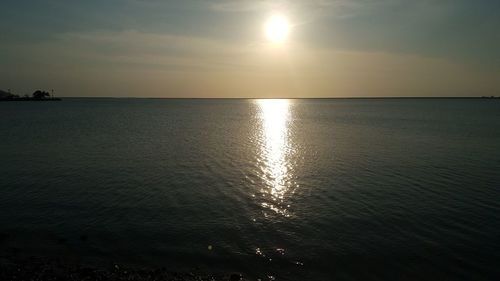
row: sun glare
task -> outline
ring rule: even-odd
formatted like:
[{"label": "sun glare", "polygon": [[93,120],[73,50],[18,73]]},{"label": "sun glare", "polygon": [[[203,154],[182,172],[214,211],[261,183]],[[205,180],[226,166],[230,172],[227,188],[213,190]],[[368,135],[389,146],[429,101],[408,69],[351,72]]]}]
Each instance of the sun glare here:
[{"label": "sun glare", "polygon": [[268,40],[273,43],[284,43],[287,39],[290,32],[290,26],[289,22],[285,16],[279,15],[274,15],[266,22],[265,27],[265,33]]}]

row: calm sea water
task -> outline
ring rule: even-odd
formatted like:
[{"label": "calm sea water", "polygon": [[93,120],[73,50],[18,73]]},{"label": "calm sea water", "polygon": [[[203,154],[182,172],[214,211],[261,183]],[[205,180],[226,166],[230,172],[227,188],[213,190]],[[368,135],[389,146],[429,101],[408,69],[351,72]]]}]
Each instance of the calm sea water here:
[{"label": "calm sea water", "polygon": [[69,258],[167,267],[174,270],[189,270],[196,267],[205,272],[240,272],[252,279],[307,280],[492,280],[499,273],[500,249],[500,100],[410,100],[166,100],[129,99],[66,99],[61,102],[0,102],[0,232],[10,235],[0,243],[2,251],[46,255],[65,255]]}]

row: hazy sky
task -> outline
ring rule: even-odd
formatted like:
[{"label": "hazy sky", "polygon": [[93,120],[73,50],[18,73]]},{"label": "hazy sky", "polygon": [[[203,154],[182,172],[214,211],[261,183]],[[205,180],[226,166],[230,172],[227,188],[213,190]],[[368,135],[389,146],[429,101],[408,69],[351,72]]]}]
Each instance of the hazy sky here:
[{"label": "hazy sky", "polygon": [[[32,92],[36,89],[55,89],[59,96],[207,97],[304,97],[389,96],[467,96],[500,95],[500,1],[494,0],[291,0],[269,1],[232,0],[188,0],[178,1],[156,0],[0,0],[0,88],[22,94]],[[286,43],[277,46],[265,39],[264,24],[276,12],[286,16],[293,27]]]}]

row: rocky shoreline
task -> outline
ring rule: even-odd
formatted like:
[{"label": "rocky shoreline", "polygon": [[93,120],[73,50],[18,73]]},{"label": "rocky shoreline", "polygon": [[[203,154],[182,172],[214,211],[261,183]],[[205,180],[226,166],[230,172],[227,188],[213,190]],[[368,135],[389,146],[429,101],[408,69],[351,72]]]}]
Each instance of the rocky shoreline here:
[{"label": "rocky shoreline", "polygon": [[23,259],[7,257],[0,257],[0,280],[39,281],[62,281],[64,280],[73,281],[158,281],[162,280],[169,281],[240,281],[247,280],[237,273],[216,275],[206,274],[195,272],[178,272],[170,271],[165,268],[133,268],[115,264],[108,266],[98,267],[72,263],[59,259],[53,259],[34,257],[25,258]]},{"label": "rocky shoreline", "polygon": [[[8,232],[0,232],[0,281],[57,281],[61,280],[76,281],[125,281],[225,281],[249,281],[238,272],[223,273],[206,271],[195,267],[191,269],[185,268],[178,270],[173,266],[159,264],[151,265],[139,265],[104,259],[97,260],[87,259],[67,247],[68,239],[55,237],[51,239],[40,237],[37,245],[47,245],[47,248],[39,247],[35,250],[31,244],[35,238],[30,236],[13,238]],[[79,238],[80,243],[87,243],[88,235],[82,234]]]}]

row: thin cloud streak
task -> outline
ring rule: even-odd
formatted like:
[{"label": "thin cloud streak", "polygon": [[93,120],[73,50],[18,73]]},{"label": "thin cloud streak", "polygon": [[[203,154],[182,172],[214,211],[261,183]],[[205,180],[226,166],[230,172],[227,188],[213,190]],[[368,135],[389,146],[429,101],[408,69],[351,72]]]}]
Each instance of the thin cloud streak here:
[{"label": "thin cloud streak", "polygon": [[336,8],[358,8],[362,6],[362,4],[366,5],[366,2],[362,1],[344,0],[312,0],[308,1],[292,0],[283,0],[267,1],[263,0],[259,1],[245,0],[238,0],[234,1],[224,0],[220,0],[210,5],[211,9],[218,11],[231,12],[263,11],[285,9],[300,9],[323,8],[327,7]]}]

